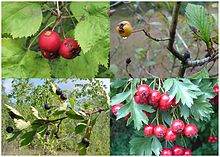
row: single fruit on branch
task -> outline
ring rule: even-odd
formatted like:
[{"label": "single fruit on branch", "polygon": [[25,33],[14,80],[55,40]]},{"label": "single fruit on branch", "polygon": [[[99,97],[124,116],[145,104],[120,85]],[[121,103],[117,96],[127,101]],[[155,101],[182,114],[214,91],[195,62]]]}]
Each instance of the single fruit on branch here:
[{"label": "single fruit on branch", "polygon": [[118,24],[116,27],[116,30],[120,36],[125,37],[126,37],[130,36],[133,31],[133,29],[130,23],[131,22],[126,21],[122,21],[119,23]]}]

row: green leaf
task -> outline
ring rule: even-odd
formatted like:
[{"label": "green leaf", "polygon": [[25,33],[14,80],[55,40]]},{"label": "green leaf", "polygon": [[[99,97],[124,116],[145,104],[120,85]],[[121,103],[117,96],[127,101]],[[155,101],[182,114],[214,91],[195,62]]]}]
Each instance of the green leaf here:
[{"label": "green leaf", "polygon": [[127,91],[122,93],[119,93],[115,95],[115,96],[111,98],[111,102],[110,103],[112,107],[114,105],[122,102],[128,98],[128,95],[129,97],[132,91],[130,90]]},{"label": "green leaf", "polygon": [[13,118],[20,119],[24,119],[24,118],[17,110],[10,106],[5,104],[5,105],[9,111],[10,112],[12,112],[13,116],[12,118],[15,119]]},{"label": "green leaf", "polygon": [[201,78],[209,78],[209,74],[207,69],[205,66],[203,69],[189,77],[194,79]]},{"label": "green leaf", "polygon": [[43,15],[42,17],[41,7],[38,3],[22,2],[23,3],[17,2],[3,2],[2,5],[2,32],[11,34],[13,38],[15,38],[19,37],[19,38],[23,37],[27,37],[32,35],[36,33],[40,27],[42,21]]},{"label": "green leaf", "polygon": [[31,107],[33,115],[38,119],[42,119],[39,117],[38,110],[32,106]]},{"label": "green leaf", "polygon": [[[83,51],[83,53],[87,53],[92,47],[101,46],[103,44],[106,45],[106,41],[103,41],[104,37],[108,36],[107,40],[111,39],[109,37],[109,17],[107,16],[107,12],[104,14],[100,12],[97,11],[95,14],[88,14],[90,15],[83,17],[86,19],[84,19],[77,24],[75,28],[75,38],[79,43]],[[102,43],[101,45],[98,45],[97,43],[98,41]],[[105,4],[109,4],[107,1]],[[107,42],[107,43],[109,47],[109,42]],[[99,5],[99,3],[96,4]],[[103,50],[102,53],[104,52]]]},{"label": "green leaf", "polygon": [[75,133],[78,134],[82,133],[85,129],[87,125],[88,124],[82,123],[78,123],[76,127],[75,128]]},{"label": "green leaf", "polygon": [[66,110],[68,105],[67,102],[62,102],[64,103],[61,103],[58,110]]},{"label": "green leaf", "polygon": [[2,74],[3,78],[36,78],[41,77],[39,78],[46,77],[50,77],[50,68],[48,63],[46,62],[48,61],[36,52],[32,51],[25,52],[27,51],[23,48],[22,40],[4,39],[2,39]]},{"label": "green leaf", "polygon": [[21,136],[20,141],[20,147],[26,146],[26,145],[30,144],[33,139],[33,138],[36,133],[36,131],[29,131],[31,132],[27,132]]},{"label": "green leaf", "polygon": [[192,28],[193,26],[193,32],[197,34],[201,40],[203,40],[208,46],[210,42],[210,39],[212,31],[212,18],[208,13],[208,12],[203,6],[199,5],[191,4],[189,3],[186,8],[185,11],[187,12],[185,12],[188,19],[188,23]]},{"label": "green leaf", "polygon": [[171,125],[172,121],[172,118],[169,112],[163,111],[161,111],[162,119],[164,121],[169,125]]},{"label": "green leaf", "polygon": [[137,155],[141,156],[146,155],[150,155],[148,156],[152,155],[151,146],[151,138],[137,137],[133,137],[130,142],[129,141],[131,147],[130,150],[130,154],[133,155]]},{"label": "green leaf", "polygon": [[153,113],[155,111],[151,106],[147,105],[140,105],[135,102],[134,99],[133,99],[130,104],[127,104],[121,108],[120,109],[117,113],[117,120],[128,115],[130,112],[131,114],[131,115],[127,122],[127,124],[130,124],[133,120],[134,122],[134,128],[138,130],[140,130],[142,128],[143,124],[144,122],[144,124],[148,124],[149,119],[148,118],[144,113],[143,111],[145,111],[149,113]]},{"label": "green leaf", "polygon": [[190,114],[189,108],[185,105],[182,105],[180,108],[180,113],[181,117],[184,117],[184,119],[188,119],[188,118]]},{"label": "green leaf", "polygon": [[84,120],[84,117],[82,115],[75,111],[71,110],[67,111],[66,110],[66,114],[69,118],[77,120]]},{"label": "green leaf", "polygon": [[119,79],[111,79],[111,85],[110,83],[111,88],[119,88],[126,84],[128,80],[126,79],[121,78]]},{"label": "green leaf", "polygon": [[13,141],[14,140],[20,135],[21,131],[14,131],[14,132],[7,134],[6,140],[9,142]]},{"label": "green leaf", "polygon": [[155,155],[158,156],[159,156],[161,151],[162,151],[162,146],[160,142],[157,137],[153,136],[152,139],[153,139],[151,144],[151,148]]},{"label": "green leaf", "polygon": [[194,100],[194,104],[192,106],[190,110],[192,115],[196,121],[202,120],[200,121],[207,120],[205,121],[210,120],[212,112],[213,114],[214,112],[212,106],[208,101],[206,95],[202,94],[204,95],[200,95],[198,98]]},{"label": "green leaf", "polygon": [[[163,86],[165,89],[165,91],[169,93],[171,101],[175,96],[176,98],[176,102],[177,104],[180,100],[181,101],[183,105],[187,105],[190,108],[193,103],[193,99],[196,99],[199,94],[200,96],[201,92],[197,85],[194,85],[190,80],[186,79],[179,79],[169,78],[171,79],[167,79],[164,83]],[[172,83],[172,87],[171,85]]]},{"label": "green leaf", "polygon": [[[41,137],[44,137],[46,133],[46,132],[48,129],[48,125],[43,125],[38,128],[37,129],[37,133],[39,133]],[[36,131],[36,130],[35,129],[35,131]]]},{"label": "green leaf", "polygon": [[22,130],[28,128],[31,124],[29,121],[27,122],[21,119],[14,119],[15,125],[17,129]]}]

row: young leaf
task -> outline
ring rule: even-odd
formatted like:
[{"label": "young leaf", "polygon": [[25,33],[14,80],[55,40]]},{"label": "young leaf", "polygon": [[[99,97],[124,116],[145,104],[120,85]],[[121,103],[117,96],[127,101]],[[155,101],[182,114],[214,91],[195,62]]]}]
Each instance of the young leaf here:
[{"label": "young leaf", "polygon": [[[12,116],[13,120],[14,118],[19,119],[24,119],[24,118],[17,110],[10,106],[5,104],[5,105],[9,111],[9,116],[10,115],[12,115],[13,114],[13,118]],[[12,113],[12,114],[10,114],[11,111]]]},{"label": "young leaf", "polygon": [[38,119],[41,119],[41,116],[40,118],[37,110],[37,109],[32,106],[31,107],[33,115]]},{"label": "young leaf", "polygon": [[116,104],[120,103],[127,99],[130,95],[131,94],[131,90],[128,90],[128,91],[121,93],[116,94],[115,96],[111,98],[111,104],[110,102],[111,106],[112,106]]},{"label": "young leaf", "polygon": [[140,130],[142,128],[143,124],[144,122],[144,124],[148,124],[148,120],[149,120],[147,116],[145,115],[143,111],[149,112],[150,113],[154,112],[154,108],[153,110],[152,107],[148,105],[140,105],[135,102],[134,99],[133,99],[130,104],[127,104],[120,109],[117,113],[117,120],[128,115],[130,112],[131,114],[130,118],[129,118],[127,123],[130,124],[133,120],[134,122],[134,128],[138,130]]},{"label": "young leaf", "polygon": [[192,115],[195,119],[197,121],[210,120],[212,112],[213,114],[214,112],[212,108],[212,106],[208,101],[205,95],[203,94],[204,95],[200,95],[198,98],[194,100],[194,104],[192,106],[190,110]]},{"label": "young leaf", "polygon": [[41,8],[40,4],[36,3],[25,2],[19,3],[21,2],[3,2],[2,5],[2,29],[3,33],[7,33],[11,34],[13,38],[15,38],[19,37],[19,38],[23,37],[27,37],[32,35],[36,33],[40,27],[42,20],[43,16],[42,15]]},{"label": "young leaf", "polygon": [[76,127],[75,128],[75,133],[78,134],[82,133],[85,129],[87,125],[88,124],[82,123],[78,123]]},{"label": "young leaf", "polygon": [[31,132],[27,132],[21,136],[20,141],[20,147],[26,146],[26,145],[30,144],[33,139],[33,138],[36,133],[36,131],[29,131]]},{"label": "young leaf", "polygon": [[157,137],[153,136],[152,139],[153,139],[151,144],[151,148],[155,155],[158,156],[159,156],[161,151],[162,151],[162,146],[160,142]]},{"label": "young leaf", "polygon": [[[193,99],[196,99],[199,94],[200,96],[201,92],[197,85],[194,85],[190,80],[186,79],[179,79],[169,78],[171,79],[167,79],[164,83],[163,86],[165,89],[165,91],[169,93],[171,101],[175,96],[176,98],[176,102],[177,104],[180,100],[181,101],[183,105],[187,105],[190,108],[193,103]],[[172,87],[171,85],[172,83]]]},{"label": "young leaf", "polygon": [[130,150],[130,154],[133,155],[137,155],[141,156],[146,155],[150,155],[148,156],[152,155],[151,146],[151,140],[152,138],[137,137],[133,137],[130,142],[129,141],[131,147]]},{"label": "young leaf", "polygon": [[15,125],[17,129],[22,130],[27,128],[31,125],[30,121],[27,122],[21,119],[14,119]]},{"label": "young leaf", "polygon": [[186,15],[188,19],[188,23],[191,27],[193,32],[197,35],[208,45],[209,45],[211,35],[212,31],[212,18],[208,13],[207,11],[203,6],[199,5],[191,4],[189,3],[186,8]]}]

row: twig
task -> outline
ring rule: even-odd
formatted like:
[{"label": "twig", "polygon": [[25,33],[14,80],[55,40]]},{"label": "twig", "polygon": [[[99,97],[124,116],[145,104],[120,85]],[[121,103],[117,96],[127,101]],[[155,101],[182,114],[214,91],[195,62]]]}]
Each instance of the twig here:
[{"label": "twig", "polygon": [[130,64],[126,64],[126,71],[130,78],[134,78],[131,73],[129,73],[128,69],[128,65]]},{"label": "twig", "polygon": [[173,44],[174,46],[175,38],[176,30],[178,19],[179,10],[180,6],[180,2],[176,2],[173,10],[172,16],[172,20],[170,28],[170,36],[168,45],[167,49],[176,57],[180,60],[182,61],[186,61],[185,60],[184,56],[179,53],[174,47]]},{"label": "twig", "polygon": [[149,32],[148,32],[144,29],[137,29],[139,30],[135,30],[131,33],[141,32],[142,30],[146,36],[151,39],[158,42],[161,41],[166,41],[170,39],[171,38],[156,38],[151,36]]}]

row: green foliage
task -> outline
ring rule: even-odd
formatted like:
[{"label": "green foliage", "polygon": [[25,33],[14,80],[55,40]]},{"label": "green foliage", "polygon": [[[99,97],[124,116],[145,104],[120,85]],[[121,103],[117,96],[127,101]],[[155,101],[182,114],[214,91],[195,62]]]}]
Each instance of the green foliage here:
[{"label": "green foliage", "polygon": [[[52,2],[40,3],[42,2],[4,2],[2,6],[3,24],[2,22],[3,31],[2,48],[3,78],[28,78],[32,77],[41,78],[59,77],[66,78],[72,77],[87,78],[95,77],[99,71],[99,66],[103,65],[107,70],[108,66],[108,58],[110,44],[109,23],[109,17],[108,13],[109,7],[109,2],[95,2],[91,3],[83,2],[72,2],[70,3],[64,2],[62,7],[60,7],[62,16],[69,17],[61,20],[64,27],[64,32],[66,32],[66,36],[74,39],[78,41],[81,47],[82,51],[78,57],[70,60],[64,59],[60,57],[56,59],[50,60],[43,57],[39,49],[37,41],[40,33],[47,29],[52,29],[56,16],[52,10],[57,10],[57,9]],[[61,35],[62,33],[60,24],[58,24],[54,30]],[[62,6],[60,2],[58,6]]]},{"label": "green foliage", "polygon": [[186,14],[188,18],[188,24],[196,30],[192,30],[199,38],[205,42],[208,47],[210,46],[210,41],[212,30],[212,16],[209,15],[207,11],[203,6],[199,5],[191,4],[189,3],[186,8]]}]

